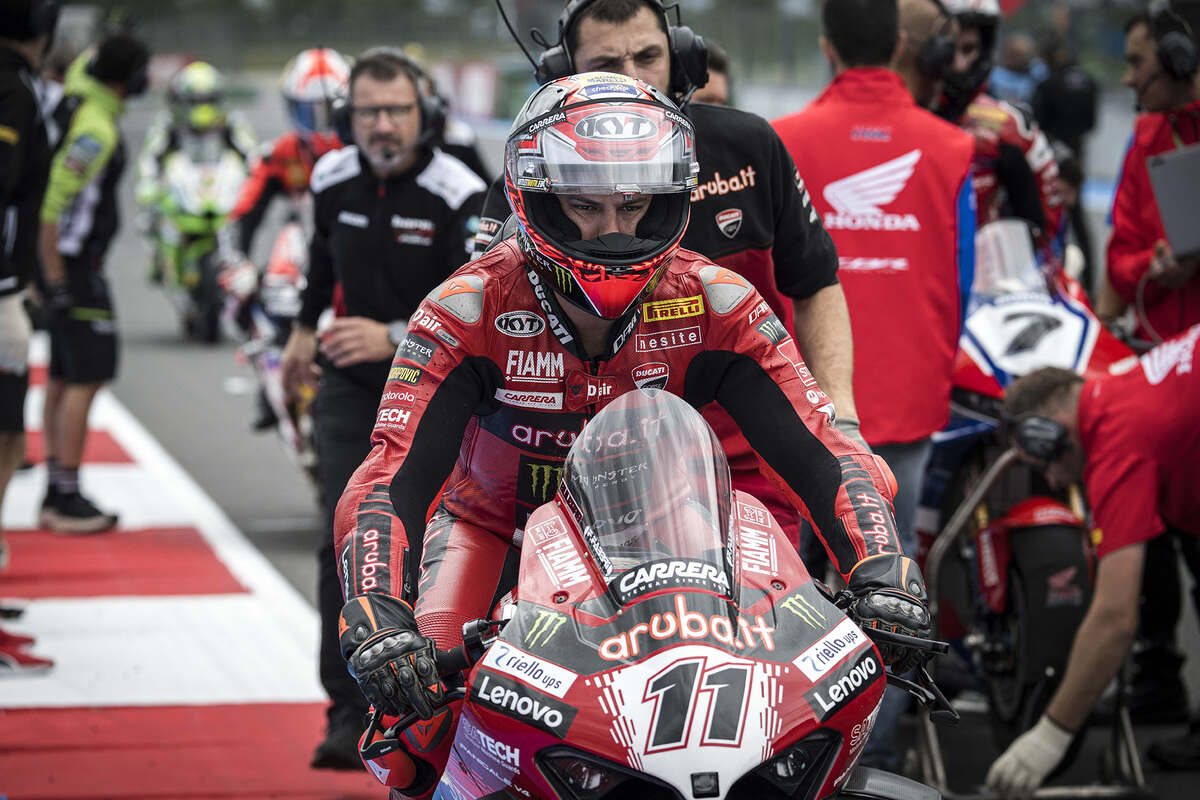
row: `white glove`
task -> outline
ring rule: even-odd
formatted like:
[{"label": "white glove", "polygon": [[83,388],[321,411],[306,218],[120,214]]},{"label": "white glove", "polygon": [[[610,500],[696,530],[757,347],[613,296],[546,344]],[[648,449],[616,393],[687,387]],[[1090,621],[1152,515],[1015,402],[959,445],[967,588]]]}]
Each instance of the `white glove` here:
[{"label": "white glove", "polygon": [[1034,727],[1016,739],[992,766],[987,775],[987,785],[1000,796],[1006,798],[1027,798],[1035,791],[1064,756],[1073,739],[1074,734],[1058,726],[1044,714]]},{"label": "white glove", "polygon": [[834,427],[868,452],[872,452],[869,446],[862,437],[860,430],[860,423],[858,419],[854,417],[844,416],[837,416],[833,423]]}]

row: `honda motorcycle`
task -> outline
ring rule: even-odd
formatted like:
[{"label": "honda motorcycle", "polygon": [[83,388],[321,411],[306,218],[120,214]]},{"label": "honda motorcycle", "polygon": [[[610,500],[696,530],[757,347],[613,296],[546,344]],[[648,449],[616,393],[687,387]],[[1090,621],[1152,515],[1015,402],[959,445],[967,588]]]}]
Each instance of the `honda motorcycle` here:
[{"label": "honda motorcycle", "polygon": [[[976,238],[976,270],[955,370],[951,423],[936,435],[918,518],[926,576],[940,635],[957,641],[957,650],[986,689],[995,743],[1001,750],[1039,719],[1062,677],[1073,639],[1090,602],[1093,566],[1091,541],[1084,522],[1086,513],[1077,488],[1065,494],[1052,492],[1037,473],[1009,447],[1003,411],[1004,390],[1013,380],[1040,367],[1056,366],[1087,376],[1102,374],[1134,355],[1095,318],[1080,285],[1064,273],[1058,262],[1036,248],[1027,226],[1019,220],[1003,220],[981,227]],[[1063,762],[1060,771],[1070,764],[1077,746]]]},{"label": "honda motorcycle", "polygon": [[[679,398],[657,390],[635,390],[614,401],[586,425],[568,454],[557,496],[530,516],[524,528],[518,586],[492,619],[465,625],[464,650],[474,667],[461,674],[459,725],[435,798],[656,799],[811,800],[819,797],[938,799],[938,792],[899,776],[856,766],[876,718],[888,675],[872,638],[846,615],[854,596],[833,594],[809,576],[776,521],[756,498],[731,490],[723,450],[702,417]],[[382,732],[377,718],[364,739],[364,760],[399,745],[412,716]],[[924,700],[953,715],[922,667],[918,684],[901,681]],[[893,634],[878,634],[927,651],[940,644]]]},{"label": "honda motorcycle", "polygon": [[240,300],[233,291],[226,294],[226,325],[244,340],[237,352],[237,359],[253,369],[259,394],[259,418],[255,423],[256,430],[275,428],[290,458],[314,480],[317,460],[313,444],[313,421],[310,413],[315,391],[307,385],[301,387],[301,397],[289,401],[283,386],[281,370],[282,355],[301,307],[301,296],[305,285],[308,253],[307,238],[297,217],[293,214],[280,230],[273,244],[267,265],[253,292]]},{"label": "honda motorcycle", "polygon": [[218,234],[227,224],[247,172],[245,161],[238,152],[228,147],[219,132],[182,136],[179,148],[165,157],[162,169],[163,190],[158,203],[153,245],[161,262],[168,295],[180,314],[185,335],[191,339],[212,343],[219,339],[223,297],[217,278],[220,268]]}]

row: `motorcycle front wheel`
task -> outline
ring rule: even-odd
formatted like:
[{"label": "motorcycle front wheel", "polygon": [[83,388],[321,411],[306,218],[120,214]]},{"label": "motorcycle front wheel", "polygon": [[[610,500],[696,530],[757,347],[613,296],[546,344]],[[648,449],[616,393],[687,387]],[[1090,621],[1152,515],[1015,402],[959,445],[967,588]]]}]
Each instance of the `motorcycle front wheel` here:
[{"label": "motorcycle front wheel", "polygon": [[211,255],[204,258],[200,265],[200,279],[191,291],[192,305],[185,319],[185,331],[189,338],[211,344],[218,342],[220,338],[220,322],[223,299],[223,293],[217,281],[217,267]]}]

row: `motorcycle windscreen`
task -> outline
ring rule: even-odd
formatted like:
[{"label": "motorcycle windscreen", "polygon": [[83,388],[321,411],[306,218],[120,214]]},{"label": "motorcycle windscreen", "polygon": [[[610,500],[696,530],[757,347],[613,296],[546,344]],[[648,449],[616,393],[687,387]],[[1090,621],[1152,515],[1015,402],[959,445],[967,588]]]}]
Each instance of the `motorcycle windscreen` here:
[{"label": "motorcycle windscreen", "polygon": [[694,585],[730,596],[733,579],[730,531],[732,502],[728,465],[716,435],[697,411],[675,395],[652,389],[636,389],[614,400],[590,421],[577,438],[566,458],[560,492],[601,572],[622,604],[633,601],[657,584]]}]

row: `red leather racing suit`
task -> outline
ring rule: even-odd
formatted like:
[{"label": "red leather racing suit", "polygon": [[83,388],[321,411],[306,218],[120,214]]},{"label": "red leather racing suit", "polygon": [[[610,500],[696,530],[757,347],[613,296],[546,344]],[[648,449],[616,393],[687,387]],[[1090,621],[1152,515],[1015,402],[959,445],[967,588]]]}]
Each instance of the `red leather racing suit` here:
[{"label": "red leather racing suit", "polygon": [[[671,390],[698,409],[715,400],[730,413],[757,454],[763,472],[815,522],[821,539],[843,577],[868,555],[900,552],[891,509],[895,485],[887,466],[831,427],[829,398],[819,389],[778,317],[745,279],[691,251],[680,250],[645,303],[635,305],[613,324],[604,355],[589,360],[551,287],[530,269],[512,238],[463,268],[428,295],[411,318],[384,389],[372,438],[372,451],[347,484],[335,515],[335,545],[346,599],[378,591],[413,602],[420,631],[444,650],[461,644],[463,622],[489,615],[495,603],[515,586],[523,524],[532,510],[554,498],[568,449],[587,420],[614,398],[638,386]],[[405,747],[440,771],[450,751],[445,725],[410,730]]]},{"label": "red leather racing suit", "polygon": [[[1040,227],[1046,240],[1053,238],[1061,221],[1062,201],[1057,184],[1058,167],[1047,138],[1028,114],[1011,105],[981,92],[970,104],[958,124],[976,139],[976,149],[973,164],[973,181],[977,202],[977,227],[1001,218],[1004,204],[1008,203],[1010,215],[1024,218]],[[1023,156],[1029,170],[1024,169],[1019,156]]]},{"label": "red leather racing suit", "polygon": [[890,507],[894,488],[889,470],[829,425],[828,397],[819,389],[776,316],[743,277],[682,249],[647,302],[633,308],[614,324],[606,355],[589,361],[551,289],[530,270],[511,238],[434,290],[414,313],[386,384],[372,438],[373,450],[348,483],[335,515],[336,546],[347,598],[375,590],[410,600],[419,595],[417,610],[422,629],[444,648],[459,644],[462,622],[487,614],[498,582],[481,576],[499,572],[499,563],[474,564],[467,576],[439,574],[431,560],[454,541],[431,544],[440,529],[436,517],[426,538],[426,525],[440,492],[440,511],[494,539],[501,550],[520,543],[520,531],[530,512],[553,497],[568,448],[587,419],[614,398],[638,386],[665,387],[698,408],[716,400],[733,416],[754,448],[764,472],[801,508],[806,508],[843,577],[866,555],[899,552]]},{"label": "red leather racing suit", "polygon": [[250,165],[250,173],[242,185],[232,216],[239,228],[237,246],[241,252],[248,253],[255,233],[274,197],[282,192],[295,198],[307,192],[314,163],[323,155],[338,146],[335,138],[319,137],[323,145],[318,151],[304,138],[294,131],[282,135],[269,144],[269,148],[257,154]]}]

